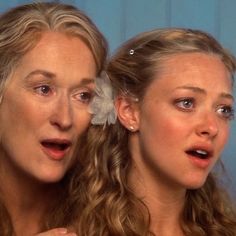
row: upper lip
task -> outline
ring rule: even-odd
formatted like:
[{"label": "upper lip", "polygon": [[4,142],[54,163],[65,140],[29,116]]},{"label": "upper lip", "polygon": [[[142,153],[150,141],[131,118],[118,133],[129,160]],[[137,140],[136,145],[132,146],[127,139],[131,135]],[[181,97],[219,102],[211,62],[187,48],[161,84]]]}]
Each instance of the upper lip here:
[{"label": "upper lip", "polygon": [[207,154],[207,158],[210,158],[214,156],[214,150],[212,146],[213,145],[201,144],[196,144],[198,145],[194,145],[188,148],[188,150],[187,148],[185,152],[188,154],[192,151],[203,151]]}]

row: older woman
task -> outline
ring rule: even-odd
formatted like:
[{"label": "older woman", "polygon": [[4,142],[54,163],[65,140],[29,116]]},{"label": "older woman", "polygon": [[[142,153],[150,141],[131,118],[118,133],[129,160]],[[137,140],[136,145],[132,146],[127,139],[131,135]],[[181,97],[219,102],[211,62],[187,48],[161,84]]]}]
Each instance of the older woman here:
[{"label": "older woman", "polygon": [[79,10],[72,6],[62,4],[46,3],[35,3],[17,7],[0,16],[0,132],[0,213],[0,235],[5,236],[15,235],[20,236],[34,235],[50,228],[59,227],[69,227],[52,230],[41,235],[75,235],[68,230],[73,228],[73,223],[79,214],[78,209],[73,205],[74,200],[69,193],[69,175],[77,158],[77,144],[82,138],[90,122],[90,115],[87,110],[94,88],[94,78],[101,73],[106,56],[107,46],[104,38],[90,19]]}]

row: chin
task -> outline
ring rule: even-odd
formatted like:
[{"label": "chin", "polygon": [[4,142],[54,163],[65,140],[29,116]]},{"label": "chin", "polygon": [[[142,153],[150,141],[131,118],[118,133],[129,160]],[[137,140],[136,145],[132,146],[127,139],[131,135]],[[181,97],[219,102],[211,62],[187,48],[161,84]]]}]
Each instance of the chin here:
[{"label": "chin", "polygon": [[51,176],[49,177],[42,178],[41,177],[40,182],[47,184],[51,184],[60,182],[63,178],[65,176]]},{"label": "chin", "polygon": [[65,175],[66,172],[64,171],[54,171],[56,170],[52,171],[48,170],[44,172],[40,174],[40,175],[36,177],[38,181],[40,181],[42,183],[48,184],[52,183],[56,183],[62,180]]},{"label": "chin", "polygon": [[186,188],[188,189],[192,189],[192,190],[201,188],[205,183],[206,181],[206,177],[205,179],[201,179],[200,181],[200,179],[192,181],[186,184]]}]

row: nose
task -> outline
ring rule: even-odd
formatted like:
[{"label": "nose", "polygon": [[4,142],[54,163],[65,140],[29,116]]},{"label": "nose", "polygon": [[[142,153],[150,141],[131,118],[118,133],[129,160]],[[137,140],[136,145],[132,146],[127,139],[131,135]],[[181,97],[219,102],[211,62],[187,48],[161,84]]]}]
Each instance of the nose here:
[{"label": "nose", "polygon": [[208,138],[213,138],[218,135],[219,130],[219,126],[217,118],[215,113],[213,112],[208,112],[205,114],[201,116],[203,117],[199,117],[199,118],[197,126],[196,131],[199,136],[204,136]]},{"label": "nose", "polygon": [[67,95],[61,95],[60,98],[59,96],[55,102],[53,111],[50,119],[50,123],[55,126],[64,131],[70,129],[72,125],[73,117],[72,119],[73,114],[71,113],[73,113],[70,102],[69,97],[68,99]]}]

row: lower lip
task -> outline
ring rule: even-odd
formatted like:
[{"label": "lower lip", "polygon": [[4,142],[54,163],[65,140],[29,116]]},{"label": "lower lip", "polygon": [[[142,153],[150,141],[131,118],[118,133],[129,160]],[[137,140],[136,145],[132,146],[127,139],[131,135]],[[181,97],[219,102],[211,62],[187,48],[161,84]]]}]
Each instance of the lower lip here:
[{"label": "lower lip", "polygon": [[64,159],[65,155],[67,151],[67,149],[65,150],[61,150],[50,148],[43,146],[42,145],[43,152],[52,159],[55,160],[59,161],[60,160]]},{"label": "lower lip", "polygon": [[194,164],[196,167],[204,169],[205,168],[206,168],[210,165],[211,161],[211,158],[203,159],[199,158],[194,156],[188,155],[189,158],[193,165]]}]

